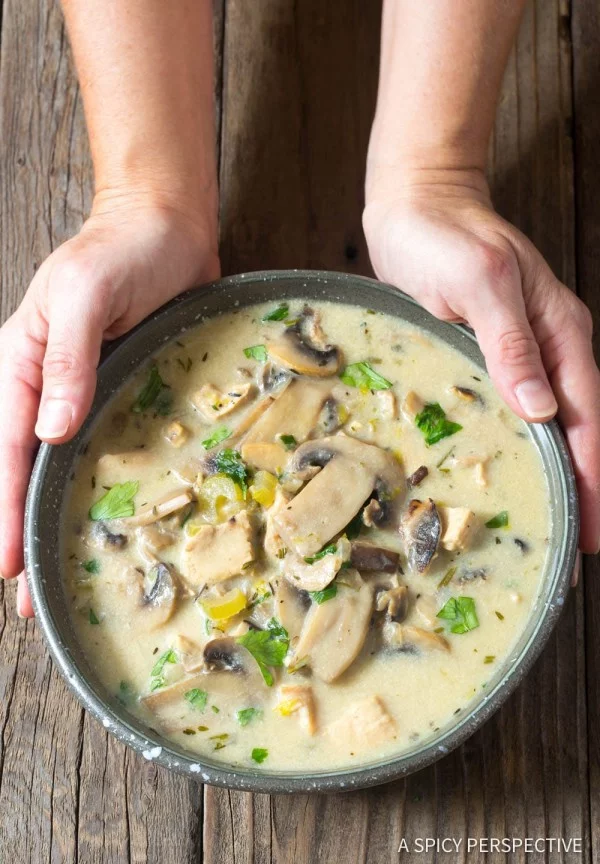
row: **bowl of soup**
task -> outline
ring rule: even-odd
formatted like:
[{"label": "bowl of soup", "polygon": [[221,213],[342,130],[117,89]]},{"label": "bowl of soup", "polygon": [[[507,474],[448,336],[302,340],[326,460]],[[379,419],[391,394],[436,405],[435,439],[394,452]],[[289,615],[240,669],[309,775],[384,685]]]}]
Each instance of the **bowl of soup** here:
[{"label": "bowl of soup", "polygon": [[576,554],[579,518],[573,471],[557,424],[526,425],[505,406],[490,383],[478,345],[469,329],[440,322],[396,289],[363,277],[293,270],[231,277],[180,296],[106,351],[90,416],[75,440],[58,448],[42,445],[34,468],[26,512],[26,567],[36,616],[58,667],[78,699],[116,737],[158,764],[214,784],[259,792],[334,791],[382,783],[425,766],[465,740],[497,709],[525,674],[547,639],[564,603]]}]

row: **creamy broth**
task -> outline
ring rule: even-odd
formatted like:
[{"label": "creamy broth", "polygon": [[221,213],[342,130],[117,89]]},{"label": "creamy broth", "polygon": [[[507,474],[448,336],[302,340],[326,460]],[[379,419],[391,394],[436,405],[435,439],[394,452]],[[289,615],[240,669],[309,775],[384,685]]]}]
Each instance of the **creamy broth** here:
[{"label": "creamy broth", "polygon": [[459,353],[409,324],[371,310],[331,303],[292,300],[287,310],[270,303],[244,308],[207,320],[165,347],[114,398],[102,414],[77,465],[62,521],[65,587],[76,632],[95,672],[131,713],[193,753],[226,763],[272,770],[322,771],[396,756],[444,730],[477,701],[525,628],[544,570],[550,524],[547,489],[541,461],[524,424],[501,402],[487,377]]}]

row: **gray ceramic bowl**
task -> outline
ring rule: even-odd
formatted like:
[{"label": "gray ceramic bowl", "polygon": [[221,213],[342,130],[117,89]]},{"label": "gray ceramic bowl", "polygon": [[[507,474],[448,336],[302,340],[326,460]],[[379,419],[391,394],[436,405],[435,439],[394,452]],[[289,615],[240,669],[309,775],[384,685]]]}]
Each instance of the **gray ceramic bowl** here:
[{"label": "gray ceramic bowl", "polygon": [[465,328],[439,322],[395,288],[368,279],[344,274],[310,271],[275,271],[232,277],[184,294],[160,310],[108,350],[99,369],[97,394],[88,420],[75,440],[58,448],[43,445],[36,460],[27,501],[25,533],[26,566],[35,613],[55,662],[75,696],[114,736],[159,765],[219,786],[268,793],[347,790],[386,782],[422,768],[457,747],[492,715],[520,682],[546,642],[562,608],[575,561],[578,532],[578,510],[575,484],[569,457],[561,432],[555,423],[531,426],[529,431],[545,467],[553,513],[548,567],[533,613],[514,651],[489,683],[486,693],[466,715],[459,715],[451,727],[399,757],[351,770],[302,775],[294,772],[271,774],[249,768],[230,769],[207,758],[201,761],[133,718],[105,689],[91,669],[71,627],[62,588],[57,533],[65,488],[94,418],[118,388],[161,345],[197,323],[203,316],[211,316],[244,304],[295,297],[338,301],[380,310],[415,324],[443,339],[483,369],[484,361],[472,334]]}]

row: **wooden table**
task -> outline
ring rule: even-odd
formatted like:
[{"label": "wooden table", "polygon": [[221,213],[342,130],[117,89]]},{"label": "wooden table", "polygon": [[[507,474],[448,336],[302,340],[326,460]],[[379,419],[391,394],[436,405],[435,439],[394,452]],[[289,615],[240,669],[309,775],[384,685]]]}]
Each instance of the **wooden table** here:
[{"label": "wooden table", "polygon": [[[128,751],[82,710],[53,668],[36,623],[18,620],[14,613],[14,584],[0,587],[0,861],[15,864],[54,862],[295,862],[466,861],[464,838],[494,836],[582,838],[583,854],[532,854],[528,860],[600,862],[600,567],[591,559],[542,658],[506,706],[461,749],[419,774],[381,788],[335,796],[272,797],[219,790],[169,774]],[[374,0],[219,0],[215,16],[221,193],[221,248],[224,273],[282,267],[316,267],[367,273],[371,272],[361,226],[364,162],[376,88],[380,8]],[[600,318],[600,6],[598,0],[539,0],[529,5],[507,72],[490,153],[490,170],[498,209],[533,238],[560,278],[576,289]],[[52,249],[77,231],[91,203],[91,172],[79,94],[60,12],[54,0],[0,0],[2,15],[0,67],[1,131],[0,197],[2,316],[14,311],[36,269]],[[420,836],[464,839],[457,854],[397,853],[403,837],[410,845]],[[504,861],[504,854],[471,853],[468,861]]]}]

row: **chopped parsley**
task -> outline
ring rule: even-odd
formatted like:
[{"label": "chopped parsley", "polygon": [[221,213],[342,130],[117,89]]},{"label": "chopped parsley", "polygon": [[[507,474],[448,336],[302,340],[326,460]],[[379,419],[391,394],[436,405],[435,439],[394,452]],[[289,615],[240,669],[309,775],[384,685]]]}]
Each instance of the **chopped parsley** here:
[{"label": "chopped parsley", "polygon": [[243,461],[238,451],[229,448],[225,448],[218,453],[214,458],[214,465],[218,472],[225,475],[235,482],[241,489],[245,496],[248,489],[248,481],[250,477],[250,472],[247,466]]},{"label": "chopped parsley", "polygon": [[337,584],[331,584],[324,589],[319,591],[308,592],[313,600],[319,605],[320,605],[333,598],[337,595]]},{"label": "chopped parsley", "polygon": [[329,544],[318,552],[313,556],[305,556],[304,558],[305,562],[312,565],[317,561],[323,559],[326,555],[331,554],[335,554],[337,551],[337,544]]},{"label": "chopped parsley", "polygon": [[485,525],[489,529],[506,528],[509,526],[509,516],[508,511],[502,511],[486,522]]},{"label": "chopped parsley", "polygon": [[236,719],[240,726],[244,727],[246,726],[255,719],[259,719],[262,715],[262,710],[253,707],[237,710]]},{"label": "chopped parsley", "polygon": [[282,303],[277,307],[264,315],[261,320],[264,322],[279,321],[283,320],[288,317],[289,313],[289,303]]},{"label": "chopped parsley", "polygon": [[505,618],[505,617],[502,613],[497,610],[496,609],[495,614],[499,620],[503,621]]},{"label": "chopped parsley", "polygon": [[177,663],[177,657],[176,653],[173,649],[169,649],[163,653],[156,662],[151,671],[151,676],[150,689],[153,693],[155,690],[165,686],[166,682],[164,674],[164,668],[167,663],[172,664]]},{"label": "chopped parsley", "polygon": [[156,403],[157,414],[158,413],[165,417],[171,410],[172,395],[170,392],[170,388],[162,379],[156,365],[153,365],[150,371],[148,381],[138,395],[130,409],[135,413],[143,413]]},{"label": "chopped parsley", "polygon": [[438,590],[443,587],[447,586],[452,580],[456,572],[457,568],[455,567],[450,567],[444,576],[438,584]]},{"label": "chopped parsley", "polygon": [[264,363],[267,361],[268,353],[265,345],[261,344],[247,347],[243,349],[245,356],[249,359],[255,359],[257,362]]},{"label": "chopped parsley", "polygon": [[495,655],[486,655],[484,659],[484,664],[490,664],[494,662],[496,658]]},{"label": "chopped parsley", "polygon": [[203,711],[206,706],[208,698],[208,694],[206,691],[196,688],[194,688],[184,693],[185,700],[196,710]]},{"label": "chopped parsley", "polygon": [[98,501],[93,504],[89,511],[89,518],[94,521],[100,521],[116,519],[132,516],[135,512],[135,508],[133,500],[138,491],[139,485],[138,481],[129,481],[121,484],[116,484],[109,489]]},{"label": "chopped parsley", "polygon": [[92,608],[90,606],[89,613],[89,623],[92,625],[99,625],[100,621]]},{"label": "chopped parsley", "polygon": [[437,617],[452,622],[450,629],[451,633],[462,634],[477,628],[479,625],[475,607],[475,602],[472,598],[464,596],[450,598],[441,610],[437,613]]},{"label": "chopped parsley", "polygon": [[391,382],[376,372],[368,362],[357,362],[346,367],[340,378],[347,386],[355,387],[364,390],[385,390],[389,389],[393,386]]},{"label": "chopped parsley", "polygon": [[100,565],[98,559],[90,559],[81,563],[81,567],[88,573],[93,575],[97,575],[100,571]]},{"label": "chopped parsley", "polygon": [[446,416],[444,411],[438,403],[428,403],[420,413],[416,416],[415,421],[416,425],[424,435],[426,445],[430,446],[435,443],[458,432],[463,428],[460,424],[447,420]]},{"label": "chopped parsley", "polygon": [[344,532],[348,540],[355,540],[359,535],[363,526],[363,509],[361,509],[347,525]]},{"label": "chopped parsley", "polygon": [[285,434],[280,434],[279,438],[286,451],[292,450],[298,446],[298,442],[293,435]]},{"label": "chopped parsley", "polygon": [[266,630],[251,630],[235,640],[247,649],[254,658],[258,665],[266,685],[272,687],[274,680],[269,668],[282,666],[289,647],[289,636],[286,629],[273,617],[268,623]]},{"label": "chopped parsley", "polygon": [[223,441],[230,437],[232,433],[231,430],[224,426],[220,426],[209,437],[201,442],[203,447],[208,450],[213,448]]},{"label": "chopped parsley", "polygon": [[268,750],[263,748],[253,748],[251,755],[252,760],[259,764],[261,764],[268,756]]}]

